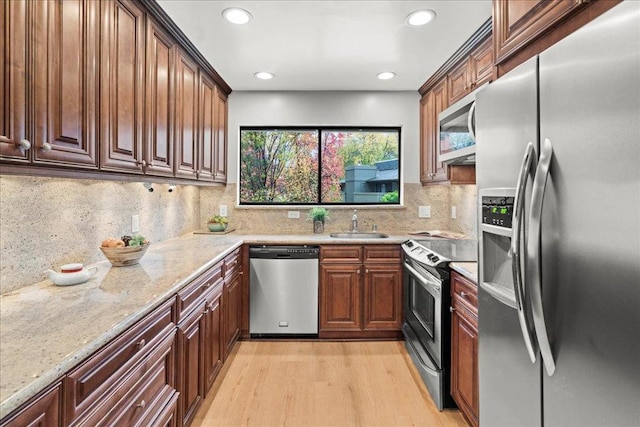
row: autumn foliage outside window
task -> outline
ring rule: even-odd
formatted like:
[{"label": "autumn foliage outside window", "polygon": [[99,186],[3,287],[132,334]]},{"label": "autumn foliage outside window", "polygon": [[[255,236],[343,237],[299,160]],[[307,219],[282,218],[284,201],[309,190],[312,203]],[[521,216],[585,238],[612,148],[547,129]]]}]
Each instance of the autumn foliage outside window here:
[{"label": "autumn foliage outside window", "polygon": [[241,127],[240,135],[240,204],[256,204],[260,205],[285,204],[399,204],[400,160],[400,128],[394,128],[257,128]]}]

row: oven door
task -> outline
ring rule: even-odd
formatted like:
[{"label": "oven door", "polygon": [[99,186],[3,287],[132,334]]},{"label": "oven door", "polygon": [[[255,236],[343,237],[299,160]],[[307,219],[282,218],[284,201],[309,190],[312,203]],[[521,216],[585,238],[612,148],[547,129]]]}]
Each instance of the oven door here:
[{"label": "oven door", "polygon": [[442,362],[443,355],[442,350],[442,281],[425,269],[418,266],[411,266],[406,259],[404,264],[405,276],[405,299],[404,304],[405,320],[414,332],[418,341],[425,349],[439,368],[443,369]]}]

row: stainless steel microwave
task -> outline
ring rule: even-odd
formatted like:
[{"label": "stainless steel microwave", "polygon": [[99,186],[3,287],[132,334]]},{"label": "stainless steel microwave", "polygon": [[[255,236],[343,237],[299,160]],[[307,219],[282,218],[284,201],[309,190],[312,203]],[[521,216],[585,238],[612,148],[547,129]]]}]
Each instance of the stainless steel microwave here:
[{"label": "stainless steel microwave", "polygon": [[455,103],[439,114],[438,160],[450,164],[475,164],[475,100],[476,94],[488,85],[485,84]]}]

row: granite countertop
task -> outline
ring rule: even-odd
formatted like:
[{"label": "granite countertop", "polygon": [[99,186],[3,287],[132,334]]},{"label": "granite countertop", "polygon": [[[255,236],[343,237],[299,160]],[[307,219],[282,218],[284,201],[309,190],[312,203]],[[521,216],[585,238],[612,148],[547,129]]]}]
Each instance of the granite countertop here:
[{"label": "granite countertop", "polygon": [[449,265],[451,269],[461,274],[471,280],[477,284],[478,280],[478,266],[477,262],[451,262]]},{"label": "granite countertop", "polygon": [[73,286],[55,286],[48,280],[0,296],[0,419],[5,416],[83,361],[94,352],[123,332],[217,262],[231,251],[245,243],[256,244],[399,244],[408,239],[407,235],[395,235],[379,239],[335,239],[326,234],[316,235],[243,235],[233,233],[224,235],[190,234],[151,245],[138,265],[114,268],[107,260],[90,265],[98,267],[98,273],[85,283]]}]

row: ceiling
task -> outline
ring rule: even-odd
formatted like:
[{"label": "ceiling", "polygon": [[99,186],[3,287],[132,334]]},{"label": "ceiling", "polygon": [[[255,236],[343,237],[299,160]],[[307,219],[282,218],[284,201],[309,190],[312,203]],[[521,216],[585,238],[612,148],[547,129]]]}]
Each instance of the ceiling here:
[{"label": "ceiling", "polygon": [[[332,1],[328,0],[306,1],[235,1],[201,0],[156,0],[234,91],[275,90],[279,91],[322,90],[394,91],[417,90],[491,15],[491,0],[419,1]],[[423,27],[410,27],[404,20],[412,11],[429,8],[437,13],[436,19]],[[252,20],[246,25],[231,24],[222,18],[222,11],[229,7],[239,7],[251,12]],[[273,80],[258,80],[253,74],[259,71],[268,71],[277,75]],[[383,81],[375,77],[381,71],[392,71],[396,73],[395,79]]]}]

